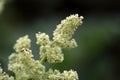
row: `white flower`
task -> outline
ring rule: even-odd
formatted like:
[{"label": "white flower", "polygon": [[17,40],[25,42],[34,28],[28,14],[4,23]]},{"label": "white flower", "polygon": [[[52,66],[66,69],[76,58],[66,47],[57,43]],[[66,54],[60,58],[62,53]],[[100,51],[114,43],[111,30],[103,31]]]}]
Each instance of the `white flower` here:
[{"label": "white flower", "polygon": [[[72,37],[72,35],[73,35],[75,30],[76,30],[78,26],[82,24],[82,21],[83,17],[81,16],[79,17],[77,13],[76,15],[72,15],[61,21],[61,24],[59,24],[53,34],[54,38],[53,36],[54,43],[55,42],[61,46],[63,48],[71,48],[77,46],[77,42],[76,44],[75,40],[70,41]],[[72,45],[69,45],[70,44]],[[70,47],[67,47],[68,46]]]},{"label": "white flower", "polygon": [[58,46],[53,47],[48,49],[47,59],[49,63],[59,63],[63,61],[64,59],[64,54],[63,56],[62,51],[60,47]]},{"label": "white flower", "polygon": [[4,72],[3,71],[0,66],[0,80],[14,80],[14,79],[11,75],[11,77]]},{"label": "white flower", "polygon": [[[36,37],[37,41],[36,42],[39,46],[40,44],[40,53],[39,51],[40,56],[40,60],[35,60],[33,57],[32,50],[29,49],[30,47],[31,40],[28,37],[28,35],[21,37],[17,40],[15,46],[14,44],[14,48],[16,52],[10,55],[9,57],[9,61],[8,68],[9,70],[14,72],[16,77],[16,80],[78,80],[78,76],[77,72],[72,70],[68,71],[66,71],[66,70],[61,73],[60,71],[55,69],[56,70],[50,69],[47,72],[45,65],[42,64],[47,61],[49,63],[61,63],[64,59],[64,54],[62,53],[62,49],[70,48],[74,48],[77,47],[77,43],[76,43],[75,39],[72,38],[72,34],[73,35],[75,30],[76,30],[78,26],[82,24],[82,22],[83,16],[79,17],[77,13],[76,15],[72,15],[68,17],[64,20],[61,21],[61,24],[58,25],[56,30],[54,31],[53,36],[53,40],[49,40],[49,36],[45,33],[36,33]],[[0,69],[0,80],[14,80],[13,77],[10,77],[4,73],[3,74],[1,67]]]},{"label": "white flower", "polygon": [[40,45],[45,45],[50,43],[49,38],[49,36],[44,33],[42,33],[38,32],[37,34],[36,32],[36,36],[37,42],[36,43]]},{"label": "white flower", "polygon": [[28,37],[28,35],[21,37],[17,40],[15,46],[14,44],[14,48],[16,52],[20,52],[23,48],[30,48],[30,45],[31,41]]},{"label": "white flower", "polygon": [[69,71],[65,71],[61,74],[63,74],[65,78],[65,80],[78,80],[78,75],[76,71],[71,70]]}]

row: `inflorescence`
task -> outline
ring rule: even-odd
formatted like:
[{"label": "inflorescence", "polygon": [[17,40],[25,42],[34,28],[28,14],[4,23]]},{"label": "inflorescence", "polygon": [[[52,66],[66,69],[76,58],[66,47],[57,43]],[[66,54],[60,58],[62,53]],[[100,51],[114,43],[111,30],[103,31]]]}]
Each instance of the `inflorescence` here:
[{"label": "inflorescence", "polygon": [[73,70],[67,71],[66,70],[61,73],[59,70],[56,69],[54,70],[50,68],[47,72],[45,65],[42,64],[47,61],[49,63],[59,63],[63,62],[64,58],[64,54],[62,53],[62,49],[74,48],[77,47],[77,43],[76,43],[75,39],[72,38],[72,36],[74,33],[74,32],[78,27],[78,26],[82,24],[82,20],[83,18],[81,15],[79,18],[78,14],[74,14],[76,15],[72,15],[61,21],[61,24],[57,25],[57,27],[54,31],[53,34],[53,38],[54,39],[50,40],[48,35],[45,33],[43,33],[39,32],[35,34],[37,39],[36,44],[40,45],[40,50],[39,54],[40,56],[40,60],[35,60],[31,50],[30,49],[31,44],[31,40],[30,40],[28,35],[21,37],[17,40],[15,45],[14,46],[14,50],[16,51],[9,56],[9,60],[8,69],[13,72],[14,72],[16,78],[10,77],[4,72],[3,72],[1,68],[0,69],[0,80],[79,80],[77,72]]}]

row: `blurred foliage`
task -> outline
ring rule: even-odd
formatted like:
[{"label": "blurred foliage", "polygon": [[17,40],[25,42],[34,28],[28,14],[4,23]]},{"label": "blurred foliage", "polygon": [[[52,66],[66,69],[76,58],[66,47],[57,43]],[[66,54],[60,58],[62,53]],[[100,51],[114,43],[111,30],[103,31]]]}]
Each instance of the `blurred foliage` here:
[{"label": "blurred foliage", "polygon": [[77,30],[74,36],[74,37],[78,43],[78,48],[77,48],[70,50],[65,50],[64,53],[66,58],[65,59],[63,63],[54,65],[45,63],[47,64],[45,65],[51,66],[54,68],[60,69],[61,71],[65,69],[67,70],[71,69],[75,69],[79,74],[80,79],[83,80],[120,80],[120,27],[120,7],[119,5],[120,1],[116,0],[93,0],[89,1],[83,0],[55,0],[51,1],[45,0],[11,0],[5,4],[4,9],[1,15],[0,16],[0,62],[3,66],[5,70],[7,65],[8,60],[8,56],[13,52],[13,46],[16,40],[17,39],[21,36],[26,35],[24,34],[29,34],[33,42],[32,43],[32,49],[36,59],[39,59],[38,50],[39,50],[38,46],[36,46],[34,42],[36,41],[34,36],[36,32],[41,31],[41,32],[45,32],[51,36],[52,36],[52,31],[55,29],[56,25],[60,23],[60,21],[71,14],[77,13],[80,15],[84,16],[84,22],[82,26]]}]

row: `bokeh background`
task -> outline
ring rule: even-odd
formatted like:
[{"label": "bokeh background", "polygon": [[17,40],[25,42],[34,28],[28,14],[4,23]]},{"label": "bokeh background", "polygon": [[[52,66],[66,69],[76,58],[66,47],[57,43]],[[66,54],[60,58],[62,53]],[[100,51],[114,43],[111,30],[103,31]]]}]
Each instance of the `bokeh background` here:
[{"label": "bokeh background", "polygon": [[4,70],[7,72],[8,56],[12,53],[14,52],[13,47],[14,44],[16,40],[17,39],[21,36],[28,34],[30,37],[32,41],[32,45],[31,49],[33,50],[33,54],[35,55],[35,59],[39,59],[39,54],[38,56],[39,49],[37,45],[35,43],[36,39],[35,38],[35,33],[39,31],[44,32],[48,34],[52,37],[53,30],[57,27],[55,26],[60,23],[60,21],[71,14],[75,14],[77,13],[80,15],[84,16],[84,22],[82,26],[76,31],[74,37],[78,43],[79,46],[77,48],[69,50],[64,50],[65,59],[63,63],[57,64],[46,64],[48,68],[49,67],[60,69],[61,71],[65,70],[69,70],[72,69],[77,71],[79,75],[80,80],[120,80],[120,1],[118,0],[7,0],[4,6],[4,8],[1,14],[0,15],[0,62]]}]

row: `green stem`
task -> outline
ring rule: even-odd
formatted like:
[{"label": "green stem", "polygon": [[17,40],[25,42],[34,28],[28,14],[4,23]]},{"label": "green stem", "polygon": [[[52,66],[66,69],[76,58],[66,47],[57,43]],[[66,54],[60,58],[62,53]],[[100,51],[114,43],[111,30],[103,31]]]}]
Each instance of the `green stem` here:
[{"label": "green stem", "polygon": [[42,65],[44,63],[47,57],[46,53],[41,59],[40,62]]}]

